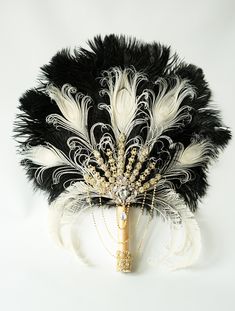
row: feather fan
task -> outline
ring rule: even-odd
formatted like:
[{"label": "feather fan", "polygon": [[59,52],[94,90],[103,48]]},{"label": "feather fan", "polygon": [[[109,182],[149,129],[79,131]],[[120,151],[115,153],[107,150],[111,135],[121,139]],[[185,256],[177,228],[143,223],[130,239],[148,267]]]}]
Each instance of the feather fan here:
[{"label": "feather fan", "polygon": [[[199,256],[201,246],[199,226],[194,215],[198,201],[206,192],[208,167],[218,154],[227,144],[231,136],[230,130],[223,125],[219,111],[210,106],[211,92],[200,68],[180,61],[177,55],[171,56],[171,48],[155,43],[147,44],[122,36],[110,35],[103,38],[99,36],[89,43],[90,50],[77,49],[72,53],[68,50],[63,50],[55,55],[49,64],[42,67],[42,77],[38,87],[28,90],[20,99],[20,112],[15,123],[16,138],[19,142],[22,164],[37,187],[47,192],[49,196],[50,212],[50,230],[59,244],[63,245],[61,227],[66,215],[73,220],[85,209],[112,207],[117,211],[117,271],[130,272],[133,259],[129,250],[129,234],[128,223],[131,209],[136,208],[146,212],[151,218],[162,216],[171,227],[171,240],[168,253],[164,258],[168,260],[175,256],[182,259],[173,264],[172,268],[181,268],[193,264]],[[77,252],[77,244],[71,228],[71,242]],[[177,242],[177,233],[183,230],[184,234]]]}]

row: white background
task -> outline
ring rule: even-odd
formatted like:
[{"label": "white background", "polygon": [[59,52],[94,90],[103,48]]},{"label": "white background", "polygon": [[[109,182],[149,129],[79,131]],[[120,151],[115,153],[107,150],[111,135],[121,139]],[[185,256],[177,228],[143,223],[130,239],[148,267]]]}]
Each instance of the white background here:
[{"label": "white background", "polygon": [[[226,125],[234,128],[234,103],[235,2],[227,0],[167,1],[122,1],[89,1],[59,1],[5,1],[1,0],[0,7],[1,56],[0,61],[1,111],[0,115],[1,155],[0,254],[0,309],[4,311],[91,310],[184,310],[233,310],[235,303],[234,283],[235,273],[235,243],[234,164],[235,150],[233,141],[221,156],[219,162],[212,168],[209,181],[211,186],[206,197],[203,201],[197,216],[202,229],[203,243],[203,252],[200,260],[194,268],[171,273],[158,271],[152,268],[141,269],[135,273],[125,275],[115,272],[112,262],[108,262],[101,246],[98,247],[92,232],[85,237],[92,250],[92,243],[99,260],[103,257],[107,265],[89,268],[79,265],[76,257],[70,253],[58,248],[50,238],[47,228],[47,201],[44,195],[32,192],[32,186],[28,183],[15,155],[15,144],[12,138],[12,129],[19,97],[27,89],[34,86],[41,65],[48,62],[55,52],[63,47],[86,46],[86,40],[97,34],[107,34],[112,33],[132,35],[149,42],[154,40],[171,45],[179,53],[182,58],[203,68],[214,94],[213,99],[215,104],[221,108]],[[159,244],[157,236],[153,242]]]}]

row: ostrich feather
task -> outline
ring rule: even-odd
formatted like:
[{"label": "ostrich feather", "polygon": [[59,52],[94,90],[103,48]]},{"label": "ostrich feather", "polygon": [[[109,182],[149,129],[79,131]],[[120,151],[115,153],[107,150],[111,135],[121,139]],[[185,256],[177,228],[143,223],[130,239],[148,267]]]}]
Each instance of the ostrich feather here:
[{"label": "ostrich feather", "polygon": [[172,242],[169,246],[169,254],[165,259],[165,264],[167,264],[169,269],[172,271],[185,268],[193,265],[198,259],[200,255],[201,251],[201,235],[199,226],[195,217],[188,207],[185,205],[180,212],[182,219],[182,227],[178,227],[172,226],[171,231]]},{"label": "ostrich feather", "polygon": [[[58,246],[65,247],[62,234],[61,235],[61,230],[65,216],[70,214],[71,211],[75,211],[75,197],[67,194],[69,192],[65,192],[60,195],[57,200],[51,203],[49,207],[48,220],[49,226],[49,230],[52,237],[54,239]],[[80,182],[76,184],[76,191],[79,191]],[[74,191],[74,186],[69,186],[68,190]],[[76,215],[79,210],[79,208],[76,212]],[[79,200],[79,197],[76,199]]]},{"label": "ostrich feather", "polygon": [[59,208],[54,208],[52,204],[49,209],[48,216],[48,225],[51,236],[58,246],[62,247],[64,246],[63,241],[63,239],[61,235],[61,220],[63,215],[63,211],[62,208],[58,209]]},{"label": "ostrich feather", "polygon": [[195,217],[183,200],[173,189],[169,188],[162,188],[157,199],[157,205],[159,210],[161,210],[162,214],[167,216],[163,219],[168,221],[171,229],[170,243],[167,247],[168,250],[166,254],[162,257],[160,262],[165,265],[167,265],[170,270],[175,270],[188,267],[194,264],[198,259],[200,255],[201,247],[201,238],[200,229],[197,222]]},{"label": "ostrich feather", "polygon": [[53,239],[59,247],[68,248],[70,246],[65,244],[62,231],[61,231],[63,226],[66,225],[70,227],[69,235],[71,246],[74,251],[82,264],[87,264],[86,260],[79,250],[79,246],[78,237],[75,231],[75,225],[77,225],[80,216],[82,212],[89,208],[89,204],[84,206],[84,202],[80,198],[86,195],[87,189],[86,185],[82,182],[78,182],[73,185],[69,187],[67,191],[59,196],[57,200],[51,203],[49,208],[48,219],[49,231]]}]

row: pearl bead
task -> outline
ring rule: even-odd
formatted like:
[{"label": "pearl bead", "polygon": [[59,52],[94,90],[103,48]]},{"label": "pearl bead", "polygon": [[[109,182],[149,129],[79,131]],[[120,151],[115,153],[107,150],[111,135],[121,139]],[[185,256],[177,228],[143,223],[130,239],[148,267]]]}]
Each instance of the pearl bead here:
[{"label": "pearl bead", "polygon": [[131,176],[130,181],[130,182],[134,182],[135,180],[135,176]]},{"label": "pearl bead", "polygon": [[119,168],[123,168],[124,164],[124,162],[120,161],[119,163],[118,161],[117,167]]},{"label": "pearl bead", "polygon": [[122,133],[119,137],[120,142],[121,141],[125,141],[125,134]]},{"label": "pearl bead", "polygon": [[96,150],[95,149],[93,153],[96,158],[100,157],[100,152]]},{"label": "pearl bead", "polygon": [[98,165],[102,165],[104,162],[102,158],[101,158],[97,160]]},{"label": "pearl bead", "polygon": [[143,186],[143,187],[146,191],[150,186],[150,185],[147,181]]},{"label": "pearl bead", "polygon": [[84,179],[85,181],[89,180],[89,177],[91,177],[87,174],[84,175]]},{"label": "pearl bead", "polygon": [[147,156],[148,154],[148,149],[149,148],[145,147],[141,150],[141,154],[144,156]]},{"label": "pearl bead", "polygon": [[155,178],[158,182],[161,178],[161,175],[159,173],[157,174],[156,174]]},{"label": "pearl bead", "polygon": [[107,170],[107,166],[104,164],[102,164],[101,167],[102,170],[105,171]]},{"label": "pearl bead", "polygon": [[137,181],[136,184],[137,187],[140,187],[141,186],[141,182],[139,181]]},{"label": "pearl bead", "polygon": [[131,150],[131,154],[135,156],[137,152],[136,148],[134,148]]},{"label": "pearl bead", "polygon": [[105,177],[110,177],[111,175],[112,174],[108,171],[105,172]]}]

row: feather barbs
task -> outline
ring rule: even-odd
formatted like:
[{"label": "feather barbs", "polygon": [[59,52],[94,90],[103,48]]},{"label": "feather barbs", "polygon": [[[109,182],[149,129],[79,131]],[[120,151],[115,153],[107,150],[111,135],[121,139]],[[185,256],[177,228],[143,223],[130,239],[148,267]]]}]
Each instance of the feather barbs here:
[{"label": "feather barbs", "polygon": [[150,122],[148,138],[149,141],[156,141],[156,139],[160,137],[163,132],[171,129],[179,127],[182,122],[188,118],[188,123],[191,119],[189,111],[192,108],[187,105],[181,106],[182,102],[187,98],[192,98],[195,96],[195,92],[194,88],[190,85],[188,81],[184,79],[182,80],[175,76],[174,82],[174,86],[169,88],[169,84],[166,79],[160,78],[156,81],[156,85],[159,87],[157,96],[153,95],[152,103],[150,107]]},{"label": "feather barbs", "polygon": [[141,82],[147,80],[146,76],[130,68],[127,68],[123,70],[119,68],[112,68],[111,70],[103,72],[103,77],[101,80],[101,86],[108,87],[101,90],[101,95],[107,94],[109,98],[109,104],[103,104],[103,103],[99,105],[101,109],[103,108],[107,110],[110,116],[112,127],[114,131],[116,138],[122,133],[128,135],[136,122],[134,119],[137,115],[140,104],[140,98],[137,94],[138,86]]},{"label": "feather barbs", "polygon": [[87,120],[88,116],[89,106],[92,100],[91,97],[78,92],[75,88],[68,84],[62,86],[61,90],[53,85],[49,85],[47,88],[47,91],[51,99],[55,101],[62,114],[63,117],[55,114],[49,115],[47,121],[52,122],[61,121],[68,125],[70,130],[74,130],[78,131],[78,133],[82,135],[88,139],[87,126]]},{"label": "feather barbs", "polygon": [[179,154],[178,160],[176,164],[177,167],[181,166],[182,167],[191,167],[199,165],[206,165],[213,157],[214,156],[213,147],[212,143],[210,141],[203,139],[205,140],[197,141],[195,140],[191,142],[191,144],[181,151],[180,156]]},{"label": "feather barbs", "polygon": [[41,166],[48,167],[52,167],[64,165],[68,165],[72,164],[68,160],[66,156],[57,148],[49,144],[46,145],[28,146],[25,150],[21,152],[22,156],[26,159],[30,160],[31,161],[35,164]]}]

